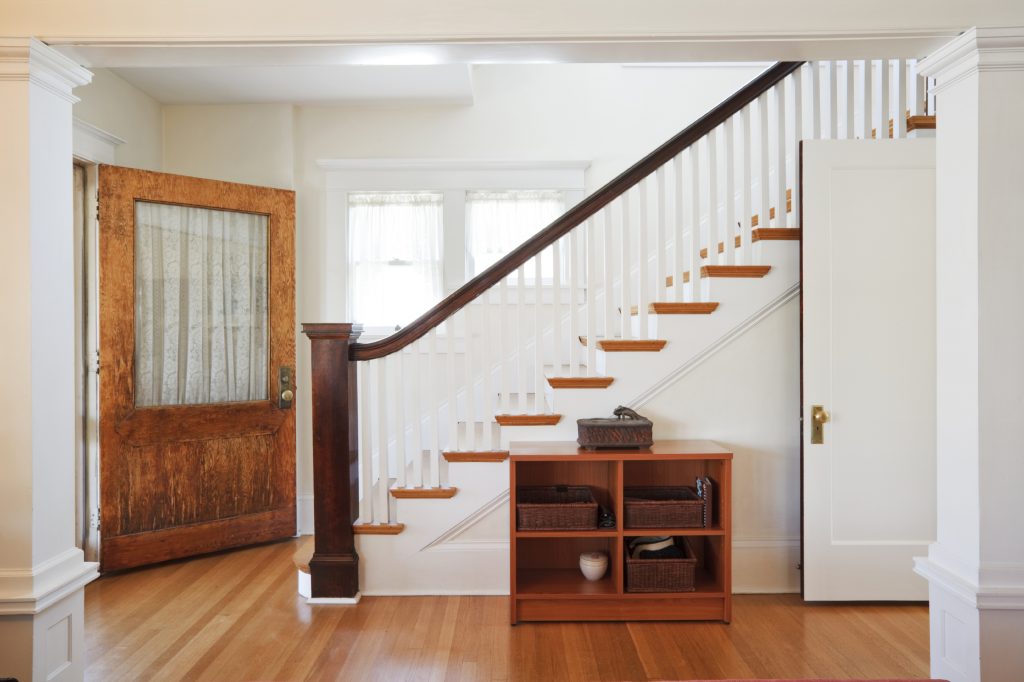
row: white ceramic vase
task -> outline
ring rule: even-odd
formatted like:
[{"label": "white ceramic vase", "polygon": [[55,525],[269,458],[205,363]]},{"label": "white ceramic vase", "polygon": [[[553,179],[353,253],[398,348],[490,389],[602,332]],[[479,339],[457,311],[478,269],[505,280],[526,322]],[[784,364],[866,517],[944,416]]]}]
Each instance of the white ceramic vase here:
[{"label": "white ceramic vase", "polygon": [[607,569],[608,562],[608,558],[606,554],[602,552],[585,552],[580,555],[579,565],[582,573],[587,580],[592,581],[600,580],[604,575]]}]

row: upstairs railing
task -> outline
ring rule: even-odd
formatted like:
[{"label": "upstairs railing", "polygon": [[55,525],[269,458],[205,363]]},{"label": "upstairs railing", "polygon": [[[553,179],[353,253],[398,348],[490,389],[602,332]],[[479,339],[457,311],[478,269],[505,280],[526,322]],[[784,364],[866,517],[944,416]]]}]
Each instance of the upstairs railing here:
[{"label": "upstairs railing", "polygon": [[501,447],[496,425],[550,412],[544,391],[559,380],[597,375],[597,339],[645,339],[648,333],[648,307],[651,302],[701,303],[705,265],[758,265],[754,229],[799,228],[798,144],[803,139],[903,138],[912,119],[927,112],[927,90],[912,61],[883,59],[834,62],[782,62],[774,66],[394,335],[359,345],[357,324],[315,324],[302,327],[312,341],[314,464],[316,547],[311,569],[314,596],[352,596],[358,583],[352,524],[357,517],[362,531],[387,532],[398,530],[391,497],[428,489],[433,497],[449,494],[442,477],[444,452],[493,451]]}]

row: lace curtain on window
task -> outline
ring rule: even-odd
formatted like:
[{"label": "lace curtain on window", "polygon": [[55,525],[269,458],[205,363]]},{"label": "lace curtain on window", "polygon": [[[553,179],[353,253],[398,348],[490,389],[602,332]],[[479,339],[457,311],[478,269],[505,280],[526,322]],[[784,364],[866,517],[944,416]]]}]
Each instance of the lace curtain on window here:
[{"label": "lace curtain on window", "polygon": [[[471,260],[471,275],[480,273],[563,214],[565,210],[564,192],[555,190],[481,190],[466,192],[467,245]],[[553,272],[551,250],[542,253],[542,278],[550,282]],[[527,280],[532,281],[534,274],[534,267],[531,261],[526,267]]]},{"label": "lace curtain on window", "polygon": [[443,194],[435,192],[365,192],[348,194],[350,285],[353,321],[369,326],[389,326],[408,324],[440,300],[442,293],[442,267]]},{"label": "lace curtain on window", "polygon": [[267,398],[268,330],[267,275],[267,216],[143,202],[137,202],[135,244],[135,377],[136,405],[145,406],[260,400]]}]

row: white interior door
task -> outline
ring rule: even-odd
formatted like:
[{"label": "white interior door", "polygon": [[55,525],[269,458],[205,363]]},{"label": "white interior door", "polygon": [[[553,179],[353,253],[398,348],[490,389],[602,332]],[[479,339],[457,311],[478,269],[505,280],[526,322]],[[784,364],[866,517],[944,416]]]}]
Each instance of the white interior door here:
[{"label": "white interior door", "polygon": [[[913,572],[913,556],[927,555],[927,545],[935,539],[936,508],[935,211],[934,139],[886,141],[805,141],[802,150],[803,216],[803,359],[804,595],[806,600],[926,600],[927,583]],[[812,442],[815,404],[827,411],[822,444]]]}]

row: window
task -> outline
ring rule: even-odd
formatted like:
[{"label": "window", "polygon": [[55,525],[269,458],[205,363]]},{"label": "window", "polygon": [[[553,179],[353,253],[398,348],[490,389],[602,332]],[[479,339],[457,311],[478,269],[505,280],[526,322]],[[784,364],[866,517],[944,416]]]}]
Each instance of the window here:
[{"label": "window", "polygon": [[350,275],[349,290],[352,296],[350,304],[354,319],[369,327],[384,327],[393,329],[396,325],[406,325],[439,301],[442,295],[442,266],[443,192],[354,192],[348,194],[348,220]]},{"label": "window", "polygon": [[[553,221],[565,212],[565,193],[557,190],[484,190],[466,192],[466,226],[469,276],[475,276],[493,264]],[[542,256],[542,281],[551,282],[553,275],[551,251],[546,251]],[[535,269],[528,264],[525,275],[532,281]]]}]

